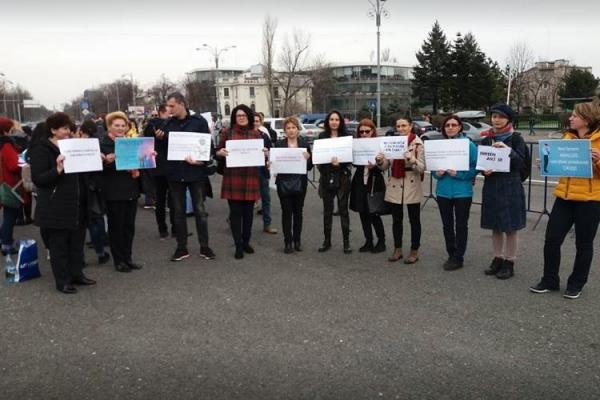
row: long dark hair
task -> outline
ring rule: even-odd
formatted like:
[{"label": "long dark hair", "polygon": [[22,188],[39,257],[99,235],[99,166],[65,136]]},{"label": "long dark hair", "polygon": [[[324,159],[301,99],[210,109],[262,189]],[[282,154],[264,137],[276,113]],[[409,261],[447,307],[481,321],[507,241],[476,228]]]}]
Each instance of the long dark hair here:
[{"label": "long dark hair", "polygon": [[340,124],[338,130],[338,136],[345,136],[347,135],[347,131],[344,118],[343,117],[341,113],[337,110],[331,110],[327,115],[325,119],[324,126],[324,132],[327,137],[331,137],[331,129],[329,125],[329,121],[330,117],[334,114],[337,114],[340,120]]},{"label": "long dark hair", "polygon": [[445,127],[446,123],[451,120],[456,120],[460,127],[459,135],[463,130],[463,123],[461,119],[458,116],[454,115],[450,115],[443,120],[441,127],[441,132],[443,136],[447,139],[448,137]]},{"label": "long dark hair", "polygon": [[230,124],[232,129],[236,124],[236,119],[235,117],[238,110],[242,110],[246,115],[248,119],[248,129],[253,131],[254,127],[254,113],[251,108],[247,106],[244,104],[240,104],[235,107],[232,111],[230,117]]}]

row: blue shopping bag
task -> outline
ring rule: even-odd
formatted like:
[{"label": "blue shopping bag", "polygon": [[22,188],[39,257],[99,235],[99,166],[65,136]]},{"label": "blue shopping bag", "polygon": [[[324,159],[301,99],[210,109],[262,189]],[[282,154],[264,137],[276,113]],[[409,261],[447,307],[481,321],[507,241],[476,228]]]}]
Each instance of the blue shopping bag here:
[{"label": "blue shopping bag", "polygon": [[38,263],[38,253],[36,240],[31,239],[17,241],[18,249],[19,249],[18,254],[15,275],[15,282],[21,282],[33,279],[41,276]]}]

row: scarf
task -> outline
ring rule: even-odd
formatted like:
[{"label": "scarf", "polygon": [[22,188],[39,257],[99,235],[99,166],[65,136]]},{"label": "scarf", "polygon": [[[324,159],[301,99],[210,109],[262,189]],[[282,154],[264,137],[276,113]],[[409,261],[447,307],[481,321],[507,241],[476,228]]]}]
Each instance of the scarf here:
[{"label": "scarf", "polygon": [[[392,167],[392,177],[397,178],[404,178],[406,169],[405,168],[405,161],[406,160],[403,159],[399,160],[393,160]],[[416,137],[415,133],[410,132],[408,136],[408,147]]]},{"label": "scarf", "polygon": [[481,133],[482,138],[483,137],[489,137],[493,139],[495,141],[501,141],[503,142],[510,137],[513,133],[513,127],[512,123],[508,123],[504,128],[502,128],[500,132],[496,132],[492,129],[490,129]]}]

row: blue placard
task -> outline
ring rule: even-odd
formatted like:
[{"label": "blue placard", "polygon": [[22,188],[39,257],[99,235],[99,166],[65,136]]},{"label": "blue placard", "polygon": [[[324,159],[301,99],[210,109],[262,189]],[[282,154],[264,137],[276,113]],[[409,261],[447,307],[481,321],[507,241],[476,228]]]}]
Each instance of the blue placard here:
[{"label": "blue placard", "polygon": [[541,176],[556,177],[569,177],[592,178],[593,174],[591,155],[591,140],[539,140],[539,147],[540,171]]},{"label": "blue placard", "polygon": [[137,137],[133,138],[117,138],[115,142],[115,152],[116,170],[122,170],[143,169],[156,168],[156,163],[154,153],[154,138],[142,137]]}]

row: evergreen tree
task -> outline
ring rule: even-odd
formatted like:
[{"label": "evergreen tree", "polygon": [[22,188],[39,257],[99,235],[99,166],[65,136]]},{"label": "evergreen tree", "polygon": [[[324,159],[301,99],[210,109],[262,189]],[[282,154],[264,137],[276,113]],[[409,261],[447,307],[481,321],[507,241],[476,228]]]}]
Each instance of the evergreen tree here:
[{"label": "evergreen tree", "polygon": [[415,55],[419,64],[414,67],[413,74],[413,96],[418,97],[418,105],[424,105],[431,104],[433,108],[433,112],[435,115],[438,111],[445,81],[445,74],[444,72],[447,67],[450,48],[445,35],[442,30],[438,22],[436,21],[428,37],[424,42],[420,51]]},{"label": "evergreen tree", "polygon": [[563,79],[563,84],[559,92],[559,96],[562,98],[580,98],[593,97],[599,84],[598,79],[595,78],[593,74],[586,70],[572,69]]}]

